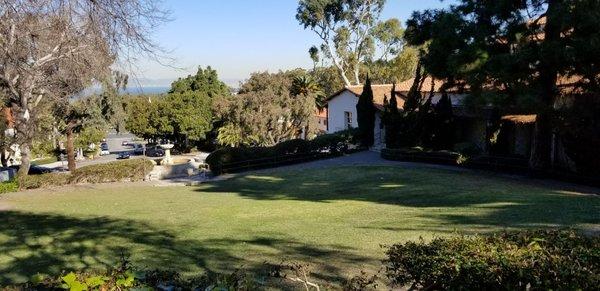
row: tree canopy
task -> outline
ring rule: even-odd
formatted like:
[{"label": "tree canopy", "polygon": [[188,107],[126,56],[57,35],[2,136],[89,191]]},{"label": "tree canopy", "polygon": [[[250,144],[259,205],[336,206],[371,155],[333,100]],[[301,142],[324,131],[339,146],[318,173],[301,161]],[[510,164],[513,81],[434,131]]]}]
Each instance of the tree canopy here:
[{"label": "tree canopy", "polygon": [[230,91],[227,85],[219,80],[218,73],[209,66],[205,69],[199,67],[195,75],[189,75],[184,78],[180,78],[171,84],[171,88],[169,93],[181,93],[189,91],[203,92],[210,98],[221,96],[229,95]]},{"label": "tree canopy", "polygon": [[125,61],[142,56],[156,56],[161,49],[150,39],[150,32],[166,20],[167,13],[161,10],[157,1],[135,0],[115,0],[97,1],[75,0],[18,1],[0,1],[0,88],[8,98],[8,103],[15,118],[16,140],[21,149],[21,160],[20,175],[27,175],[30,164],[32,142],[37,133],[36,115],[43,114],[41,105],[68,98],[110,73],[110,66],[118,59]]},{"label": "tree canopy", "polygon": [[329,60],[337,70],[345,85],[361,84],[361,63],[379,60],[385,61],[396,56],[402,49],[404,42],[402,38],[403,32],[399,19],[379,20],[386,0],[301,0],[297,9],[296,18],[305,29],[310,29],[315,32],[322,42],[319,48],[315,46],[308,50],[315,65],[320,58],[318,54],[319,49],[323,56]]},{"label": "tree canopy", "polygon": [[597,52],[600,48],[600,2],[596,0],[540,0],[518,1],[502,0],[496,1],[463,0],[445,10],[430,10],[414,14],[409,21],[405,37],[408,43],[415,46],[427,44],[427,48],[422,57],[422,63],[425,70],[435,77],[446,81],[444,88],[454,86],[468,88],[471,97],[470,104],[486,106],[493,103],[504,112],[533,113],[537,115],[531,166],[538,169],[545,169],[551,164],[552,136],[557,120],[557,106],[566,95],[576,92],[598,92],[600,88],[600,56]]},{"label": "tree canopy", "polygon": [[225,97],[215,100],[215,109],[219,118],[223,120],[224,125],[219,131],[218,141],[223,145],[260,145],[267,146],[276,144],[282,141],[300,137],[303,133],[308,135],[314,126],[310,126],[314,120],[313,116],[316,109],[315,105],[314,94],[304,94],[300,92],[293,93],[293,87],[294,79],[307,73],[302,70],[294,70],[285,72],[271,73],[265,72],[253,74],[241,87],[239,94]]}]

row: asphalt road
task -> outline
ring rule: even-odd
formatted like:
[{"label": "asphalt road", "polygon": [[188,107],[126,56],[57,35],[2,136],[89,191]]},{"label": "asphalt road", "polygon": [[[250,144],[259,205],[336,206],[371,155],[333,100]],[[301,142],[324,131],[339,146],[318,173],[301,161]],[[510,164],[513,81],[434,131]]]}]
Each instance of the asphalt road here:
[{"label": "asphalt road", "polygon": [[128,134],[121,134],[111,133],[107,135],[106,142],[108,144],[109,150],[112,154],[121,153],[119,152],[128,151],[132,151],[132,148],[128,146],[123,146],[121,143],[125,141],[132,142],[135,136],[132,134],[126,133]]},{"label": "asphalt road", "polygon": [[[111,133],[107,135],[106,142],[108,144],[109,150],[111,154],[99,157],[93,160],[77,161],[77,167],[105,163],[117,160],[118,153],[126,151],[133,151],[133,148],[129,146],[123,146],[121,142],[126,141],[131,142],[135,136],[128,133],[124,134]],[[65,161],[42,165],[42,167],[49,168],[67,168],[67,162]],[[132,155],[131,158],[140,158],[144,156],[136,156]]]}]

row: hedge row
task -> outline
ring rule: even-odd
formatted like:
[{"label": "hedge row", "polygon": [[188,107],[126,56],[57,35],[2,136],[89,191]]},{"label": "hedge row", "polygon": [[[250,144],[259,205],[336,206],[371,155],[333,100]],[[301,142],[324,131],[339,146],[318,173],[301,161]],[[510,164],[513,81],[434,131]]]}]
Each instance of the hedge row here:
[{"label": "hedge row", "polygon": [[381,157],[388,160],[414,162],[432,163],[436,164],[451,165],[457,166],[458,165],[470,168],[516,172],[524,172],[528,170],[528,162],[525,158],[507,157],[498,157],[482,155],[476,155],[474,149],[467,147],[461,149],[461,151],[428,151],[418,148],[392,149],[383,149],[381,152]]},{"label": "hedge row", "polygon": [[428,242],[421,241],[394,245],[387,251],[386,274],[395,286],[410,287],[415,289],[460,290],[598,290],[600,283],[600,237],[584,237],[572,231],[545,230],[503,233],[486,236],[438,238]]},{"label": "hedge row", "polygon": [[126,181],[142,181],[150,172],[155,165],[149,160],[145,159],[132,159],[130,160],[118,161],[101,164],[87,166],[77,169],[71,173],[52,173],[37,175],[29,175],[20,179],[19,183],[20,189],[33,189],[67,185],[71,184],[92,183],[104,183]]},{"label": "hedge row", "polygon": [[321,135],[310,141],[299,139],[288,140],[271,147],[241,147],[233,148],[229,147],[216,150],[207,157],[206,162],[214,174],[220,174],[243,163],[248,166],[264,164],[266,160],[273,161],[271,164],[275,164],[278,157],[282,161],[291,161],[293,157],[298,157],[297,161],[310,156],[316,157],[337,155],[349,152],[350,145],[356,145],[358,141],[356,130],[348,130],[333,134]]}]

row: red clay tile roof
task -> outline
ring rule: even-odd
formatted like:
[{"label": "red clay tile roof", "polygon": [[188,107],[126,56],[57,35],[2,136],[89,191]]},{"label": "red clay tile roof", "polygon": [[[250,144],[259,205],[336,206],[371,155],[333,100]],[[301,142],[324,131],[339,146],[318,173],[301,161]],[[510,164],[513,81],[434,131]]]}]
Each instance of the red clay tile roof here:
[{"label": "red clay tile roof", "polygon": [[[441,88],[444,83],[442,80],[435,79],[434,81],[431,77],[427,77],[423,80],[423,84],[421,88],[421,92],[430,92],[431,90],[431,85],[433,80],[434,84],[434,89],[435,93],[436,93],[440,92]],[[405,81],[398,84],[397,85],[397,91],[400,92],[409,92],[414,82],[414,78]]]},{"label": "red clay tile roof", "polygon": [[[373,91],[374,103],[378,109],[383,110],[384,98],[389,100],[393,86],[392,84],[379,84],[371,86]],[[410,90],[414,82],[414,78],[402,82],[396,85],[396,88],[398,108],[403,108],[405,100],[403,99]],[[356,85],[352,86],[348,86],[332,95],[327,99],[330,100],[336,97],[346,91],[349,91],[357,97],[361,95],[364,87],[363,85]],[[429,92],[431,89],[431,83],[433,79],[430,77],[426,77],[420,92]],[[444,83],[440,80],[435,80],[434,88],[435,92],[439,92],[440,88]]]},{"label": "red clay tile roof", "polygon": [[[383,84],[379,85],[372,85],[371,87],[373,91],[374,102],[375,106],[379,109],[383,109],[384,99],[385,98],[389,99],[390,98],[393,85],[389,84]],[[361,95],[364,87],[363,85],[356,85],[354,86],[348,86],[329,97],[328,100],[330,100],[336,97],[346,91],[350,91],[352,93],[357,97]],[[401,108],[403,107],[404,101],[401,96],[397,95],[398,107]],[[396,92],[400,94],[400,91],[396,90]]]},{"label": "red clay tile roof", "polygon": [[507,121],[519,124],[526,124],[535,123],[538,115],[532,114],[529,115],[506,115],[501,117],[502,122],[503,121]]}]

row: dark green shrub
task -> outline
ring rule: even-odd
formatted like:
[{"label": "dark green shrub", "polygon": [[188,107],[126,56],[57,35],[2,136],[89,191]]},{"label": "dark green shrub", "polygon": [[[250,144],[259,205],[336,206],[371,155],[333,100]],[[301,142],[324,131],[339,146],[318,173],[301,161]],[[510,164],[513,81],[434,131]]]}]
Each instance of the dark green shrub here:
[{"label": "dark green shrub", "polygon": [[278,144],[273,147],[275,154],[280,155],[296,154],[303,153],[310,153],[312,150],[311,146],[311,142],[301,139],[293,139],[291,140],[285,141]]},{"label": "dark green shrub", "polygon": [[18,191],[19,188],[18,183],[16,180],[11,180],[9,181],[8,181],[0,183],[0,194],[14,192]]},{"label": "dark green shrub", "polygon": [[[222,148],[213,152],[207,157],[206,162],[214,174],[219,174],[223,173],[224,167],[238,165],[243,163],[250,165],[255,161],[258,163],[264,163],[264,159],[273,159],[293,155],[327,154],[334,155],[348,152],[349,146],[358,143],[357,129],[352,129],[332,134],[321,135],[310,141],[299,139],[295,139],[283,142],[271,147],[242,147],[232,148],[230,147]],[[272,163],[275,165],[280,162],[279,161]]]},{"label": "dark green shrub", "polygon": [[311,142],[313,150],[317,152],[321,152],[326,151],[333,154],[337,154],[347,152],[350,145],[356,145],[360,143],[359,130],[357,129],[350,129],[331,134],[327,134],[318,136],[314,139]]},{"label": "dark green shrub", "polygon": [[209,165],[210,168],[213,173],[218,174],[222,173],[223,165],[247,161],[262,159],[275,156],[276,155],[273,148],[259,147],[241,147],[237,148],[225,147],[227,148],[222,148],[213,152],[207,157],[205,162]]},{"label": "dark green shrub", "polygon": [[104,183],[124,181],[142,181],[152,170],[154,166],[151,161],[144,159],[130,159],[132,160],[127,160],[87,166],[77,169],[71,173],[69,181],[71,184],[86,183]]},{"label": "dark green shrub", "polygon": [[541,231],[510,232],[486,236],[438,238],[430,242],[420,241],[394,245],[388,249],[385,264],[387,277],[397,286],[412,287],[421,289],[464,290],[523,290],[527,289],[538,290],[542,289],[567,290],[588,290],[597,289],[600,284],[600,237],[591,238],[582,236],[570,231],[545,230]]}]

